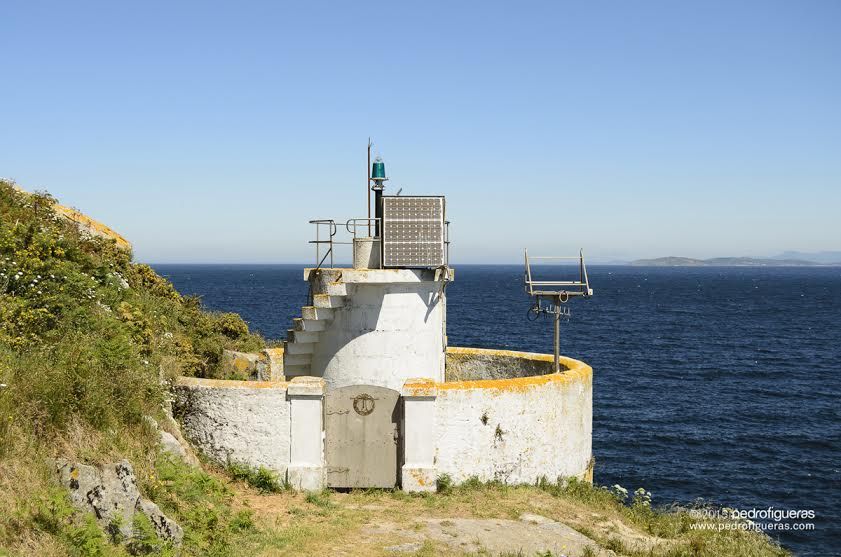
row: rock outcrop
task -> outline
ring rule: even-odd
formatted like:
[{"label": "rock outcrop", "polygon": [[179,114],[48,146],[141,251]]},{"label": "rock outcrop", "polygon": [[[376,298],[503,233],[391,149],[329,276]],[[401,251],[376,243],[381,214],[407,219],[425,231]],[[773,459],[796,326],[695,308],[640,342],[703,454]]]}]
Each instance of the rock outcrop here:
[{"label": "rock outcrop", "polygon": [[112,534],[128,539],[132,538],[134,520],[137,513],[141,513],[147,517],[153,526],[158,537],[179,546],[183,538],[183,532],[180,526],[165,515],[155,503],[142,497],[137,487],[136,479],[132,465],[126,459],[115,463],[95,466],[69,462],[65,460],[56,460],[56,474],[60,483],[68,489],[73,505],[81,511],[93,513],[100,527]]},{"label": "rock outcrop", "polygon": [[171,414],[171,410],[168,410],[165,417],[170,431],[165,430],[161,428],[156,420],[150,416],[144,416],[144,421],[158,434],[159,444],[162,451],[181,460],[191,466],[200,467],[200,462],[187,441],[182,434],[178,423]]}]

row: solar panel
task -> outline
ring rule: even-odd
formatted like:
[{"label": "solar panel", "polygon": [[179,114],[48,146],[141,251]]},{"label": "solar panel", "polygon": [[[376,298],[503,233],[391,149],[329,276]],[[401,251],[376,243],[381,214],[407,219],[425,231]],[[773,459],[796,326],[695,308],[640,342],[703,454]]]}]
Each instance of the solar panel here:
[{"label": "solar panel", "polygon": [[382,196],[383,208],[383,266],[407,268],[418,267],[437,267],[445,264],[444,227],[445,202],[443,196],[425,197],[399,196]]}]

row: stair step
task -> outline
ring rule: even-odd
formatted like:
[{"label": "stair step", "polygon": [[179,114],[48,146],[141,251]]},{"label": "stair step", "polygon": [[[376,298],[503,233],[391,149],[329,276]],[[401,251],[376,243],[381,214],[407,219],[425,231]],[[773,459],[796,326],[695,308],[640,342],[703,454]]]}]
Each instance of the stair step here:
[{"label": "stair step", "polygon": [[336,308],[344,306],[344,296],[333,296],[325,294],[317,294],[313,296],[313,303],[316,308]]},{"label": "stair step", "polygon": [[309,366],[311,362],[312,358],[312,354],[284,354],[284,367],[292,365],[305,365]]},{"label": "stair step", "polygon": [[329,308],[324,308],[312,306],[304,306],[302,309],[302,315],[304,320],[330,321],[333,317],[333,309]]},{"label": "stair step", "polygon": [[310,364],[291,364],[289,365],[285,365],[284,370],[284,377],[290,377],[310,375]]},{"label": "stair step", "polygon": [[333,296],[346,296],[347,294],[346,284],[343,282],[332,282],[327,284],[326,290],[325,294]]},{"label": "stair step", "polygon": [[315,343],[301,343],[285,341],[284,344],[285,354],[312,354],[314,350]]},{"label": "stair step", "polygon": [[293,342],[298,343],[314,343],[318,342],[319,338],[319,332],[304,331],[300,331],[292,329],[287,330],[287,339]]},{"label": "stair step", "polygon": [[299,318],[295,318],[293,321],[293,328],[297,331],[317,332],[326,330],[326,320],[318,320]]}]

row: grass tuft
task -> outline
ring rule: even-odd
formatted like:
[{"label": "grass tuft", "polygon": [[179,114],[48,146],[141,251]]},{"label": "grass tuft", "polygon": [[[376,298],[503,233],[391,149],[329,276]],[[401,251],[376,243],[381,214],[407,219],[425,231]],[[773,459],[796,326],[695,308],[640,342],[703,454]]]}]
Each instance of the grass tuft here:
[{"label": "grass tuft", "polygon": [[253,467],[241,462],[230,462],[227,467],[228,472],[234,479],[245,482],[263,493],[275,493],[283,491],[288,488],[285,482],[281,481],[277,473],[263,466]]}]

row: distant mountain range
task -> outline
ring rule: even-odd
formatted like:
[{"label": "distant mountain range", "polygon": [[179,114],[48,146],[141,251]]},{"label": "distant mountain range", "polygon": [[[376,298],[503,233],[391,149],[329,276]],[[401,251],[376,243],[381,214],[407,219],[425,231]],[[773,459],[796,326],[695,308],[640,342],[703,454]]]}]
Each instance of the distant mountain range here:
[{"label": "distant mountain range", "polygon": [[803,260],[820,264],[826,264],[837,265],[841,264],[841,251],[831,251],[811,252],[811,253],[795,251],[786,251],[779,255],[772,258],[773,259],[792,259]]},{"label": "distant mountain range", "polygon": [[698,259],[671,256],[651,259],[638,259],[629,263],[634,266],[690,266],[694,267],[709,266],[823,266],[827,265],[836,266],[841,266],[841,252],[823,252],[819,255],[827,254],[834,254],[835,259],[821,257],[822,261],[810,260],[798,258],[784,257],[786,255],[817,255],[819,254],[802,254],[798,252],[787,252],[779,256],[768,258],[738,257],[721,257],[706,259]]}]

